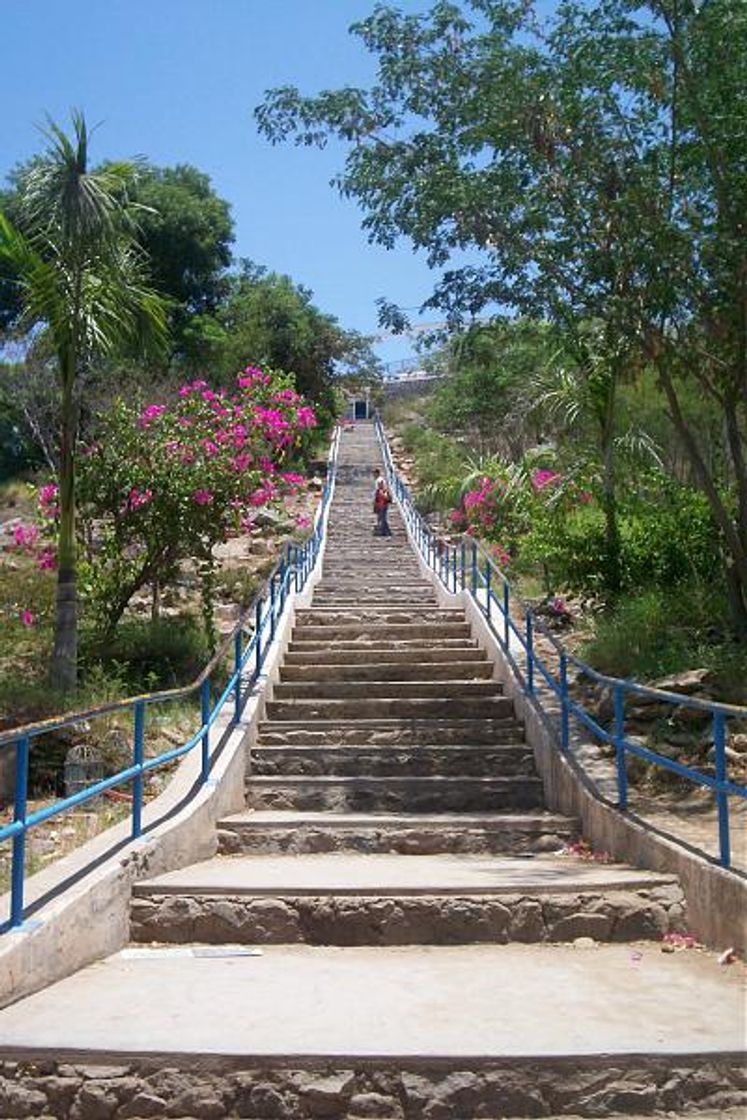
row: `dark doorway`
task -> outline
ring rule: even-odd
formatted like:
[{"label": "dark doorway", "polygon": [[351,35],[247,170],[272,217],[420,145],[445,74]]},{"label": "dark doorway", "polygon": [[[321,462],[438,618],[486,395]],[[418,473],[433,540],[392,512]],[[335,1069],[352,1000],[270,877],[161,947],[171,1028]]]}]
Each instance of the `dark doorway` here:
[{"label": "dark doorway", "polygon": [[366,400],[356,400],[354,403],[354,420],[364,420],[368,419],[368,405]]}]

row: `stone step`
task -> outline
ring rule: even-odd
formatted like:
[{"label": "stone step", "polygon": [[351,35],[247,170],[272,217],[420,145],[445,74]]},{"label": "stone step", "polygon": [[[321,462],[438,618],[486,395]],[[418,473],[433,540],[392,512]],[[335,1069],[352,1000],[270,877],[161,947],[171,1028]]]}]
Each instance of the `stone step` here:
[{"label": "stone step", "polygon": [[266,713],[270,720],[292,721],[301,720],[318,720],[331,721],[388,719],[495,719],[510,718],[513,714],[512,700],[502,696],[483,696],[470,699],[462,697],[401,698],[382,697],[372,698],[369,694],[368,698],[342,699],[293,699],[268,701],[266,705]]},{"label": "stone step", "polygon": [[711,954],[662,955],[656,944],[641,942],[632,961],[630,945],[602,944],[590,952],[563,945],[510,945],[359,947],[265,946],[261,957],[202,946],[132,946],[0,1011],[0,1031],[7,1090],[14,1114],[81,1117],[242,1117],[253,1120],[504,1120],[508,1117],[633,1114],[687,1116],[744,1104],[744,1010],[737,979],[730,970],[718,969]]},{"label": "stone step", "polygon": [[370,853],[396,853],[411,855],[496,853],[503,855],[556,852],[579,835],[579,824],[572,819],[543,811],[538,812],[437,814],[339,813],[246,810],[218,822],[219,849],[226,854],[249,852],[260,854],[304,854],[336,851]]},{"label": "stone step", "polygon": [[[389,571],[373,570],[362,562],[355,568],[334,570],[330,572],[325,571],[317,587],[321,589],[339,590],[340,589],[360,591],[364,588],[370,591],[385,594],[391,588],[395,591],[423,590],[423,580],[419,570],[410,569],[405,565],[400,565]],[[426,584],[432,590],[433,584]]]},{"label": "stone step", "polygon": [[281,682],[273,685],[273,700],[277,702],[295,700],[312,701],[329,699],[334,700],[359,700],[386,699],[391,701],[419,699],[437,699],[450,698],[468,702],[473,698],[489,698],[501,695],[502,687],[499,681],[470,679],[454,680],[454,674],[447,680],[351,680],[327,679]]},{"label": "stone step", "polygon": [[353,778],[329,777],[296,777],[286,776],[253,777],[247,788],[247,808],[268,810],[295,810],[318,812],[462,813],[536,809],[542,806],[542,782],[535,776],[464,778],[359,777]]},{"label": "stone step", "polygon": [[408,578],[400,570],[390,579],[378,579],[374,573],[359,572],[346,578],[324,575],[315,588],[315,593],[335,594],[342,593],[346,594],[357,593],[379,594],[383,593],[397,595],[433,593],[433,586],[430,582],[415,578]]},{"label": "stone step", "polygon": [[315,664],[297,665],[285,663],[281,671],[281,682],[334,680],[339,682],[348,681],[398,681],[409,680],[416,681],[457,680],[464,681],[476,678],[492,679],[493,667],[489,661],[476,659],[461,661],[422,662],[411,658],[404,661],[395,661],[370,659],[367,663],[351,664]]},{"label": "stone step", "polygon": [[400,639],[433,639],[437,641],[447,638],[468,638],[471,634],[469,623],[452,621],[441,623],[433,622],[394,624],[380,624],[362,621],[358,623],[331,625],[306,623],[302,626],[296,625],[292,633],[294,641],[373,640],[384,641]]},{"label": "stone step", "polygon": [[422,647],[415,649],[392,649],[388,646],[342,649],[337,645],[309,651],[299,651],[290,645],[284,659],[284,667],[309,666],[319,665],[338,666],[367,665],[371,660],[401,665],[415,662],[420,665],[461,664],[468,662],[487,662],[487,653],[478,647],[466,645],[459,647],[436,648]]},{"label": "stone step", "polygon": [[684,930],[683,894],[673,877],[624,867],[602,867],[549,857],[530,859],[440,855],[426,856],[333,854],[304,856],[244,856],[209,861],[133,884],[131,935],[134,940],[168,943],[308,944],[350,946],[568,942],[582,936],[598,942],[660,939],[665,933]]},{"label": "stone step", "polygon": [[288,775],[359,777],[396,777],[405,774],[409,777],[476,777],[529,775],[534,773],[534,757],[530,746],[520,743],[493,746],[475,745],[449,747],[429,745],[413,747],[321,747],[310,745],[252,747],[247,769],[250,776]]},{"label": "stone step", "polygon": [[371,607],[338,609],[323,607],[314,607],[296,611],[294,633],[304,627],[315,628],[323,626],[331,629],[357,625],[361,627],[376,626],[390,626],[435,624],[439,626],[457,623],[465,624],[464,610],[451,610],[425,606],[407,607],[383,604],[378,604]]},{"label": "stone step", "polygon": [[259,723],[257,741],[258,745],[279,746],[289,745],[342,746],[368,745],[381,746],[430,745],[438,746],[513,743],[523,739],[522,727],[511,712],[500,719],[407,719],[397,718],[383,719],[319,720],[311,724],[305,720],[264,720]]},{"label": "stone step", "polygon": [[353,591],[332,593],[315,591],[313,602],[313,607],[328,610],[369,609],[380,607],[415,610],[424,607],[434,608],[438,605],[434,591],[392,593],[389,589],[383,588],[379,591],[367,589],[365,593],[357,593]]},{"label": "stone step", "polygon": [[394,638],[387,640],[379,636],[364,633],[353,637],[331,639],[322,637],[311,639],[303,637],[294,637],[289,646],[289,652],[300,652],[327,651],[337,655],[354,651],[372,653],[385,650],[402,652],[417,651],[419,656],[431,650],[463,650],[465,646],[478,649],[476,640],[468,636],[448,637],[432,637]]}]

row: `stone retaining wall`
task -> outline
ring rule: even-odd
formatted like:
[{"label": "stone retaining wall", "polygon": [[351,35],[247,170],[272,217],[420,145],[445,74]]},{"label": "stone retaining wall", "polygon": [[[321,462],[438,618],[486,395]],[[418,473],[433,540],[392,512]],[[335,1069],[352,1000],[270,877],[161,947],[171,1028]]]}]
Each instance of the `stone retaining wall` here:
[{"label": "stone retaining wall", "polygon": [[659,939],[666,933],[685,930],[681,889],[673,883],[648,889],[574,895],[444,896],[337,898],[306,896],[273,898],[229,896],[153,895],[132,900],[132,936],[135,941],[181,943],[191,942],[261,944],[407,945],[411,944],[530,943],[571,941],[586,936],[602,942]]},{"label": "stone retaining wall", "polygon": [[411,1059],[391,1064],[342,1059],[336,1062],[290,1062],[275,1069],[272,1062],[160,1058],[140,1059],[114,1065],[79,1064],[73,1055],[67,1060],[22,1057],[0,1063],[0,1117],[56,1117],[60,1120],[126,1120],[152,1117],[179,1120],[323,1120],[465,1120],[476,1115],[484,1118],[554,1116],[607,1116],[613,1113],[649,1114],[658,1109],[679,1117],[695,1107],[719,1109],[747,1104],[747,1077],[738,1055],[700,1058],[677,1054],[654,1059],[633,1056],[614,1059],[513,1059],[500,1062],[464,1059],[463,1065],[446,1069],[435,1059]]}]

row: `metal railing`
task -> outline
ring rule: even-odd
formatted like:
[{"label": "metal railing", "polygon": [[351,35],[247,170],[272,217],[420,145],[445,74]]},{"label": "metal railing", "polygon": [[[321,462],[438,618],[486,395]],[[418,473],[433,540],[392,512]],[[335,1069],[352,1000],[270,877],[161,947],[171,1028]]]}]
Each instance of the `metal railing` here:
[{"label": "metal railing", "polygon": [[[526,696],[534,702],[538,713],[554,735],[563,753],[570,751],[572,718],[585,727],[596,739],[614,749],[618,809],[627,811],[629,799],[627,760],[629,755],[671,772],[714,793],[717,811],[719,862],[727,869],[731,864],[729,797],[747,798],[747,787],[728,779],[727,744],[730,720],[747,720],[747,708],[701,700],[697,698],[647,687],[634,681],[606,676],[568,652],[531,608],[518,595],[496,563],[474,539],[462,537],[457,544],[438,539],[416,507],[408,488],[397,474],[381,421],[377,416],[375,425],[390,485],[421,556],[450,592],[466,591],[478,606]],[[714,760],[713,775],[685,765],[632,740],[626,732],[626,698],[634,695],[672,708],[672,713],[684,708],[697,710],[711,719]],[[570,693],[569,670],[572,666],[578,675],[608,690],[612,701],[612,727],[608,730]],[[547,665],[537,644],[539,634],[555,651],[557,666]],[[554,699],[555,711],[551,710],[540,695],[544,685]]]},{"label": "metal railing", "polygon": [[[212,763],[211,730],[230,700],[233,705],[232,724],[238,724],[245,701],[259,677],[290,594],[301,592],[318,559],[325,533],[327,512],[334,487],[340,431],[336,429],[329,454],[327,476],[309,538],[302,544],[289,543],[265,584],[196,680],[185,686],[143,695],[12,729],[0,734],[0,751],[15,750],[15,784],[13,821],[0,829],[0,843],[12,840],[10,916],[0,927],[0,933],[21,926],[24,918],[24,893],[26,873],[26,837],[30,830],[123,784],[132,784],[131,839],[141,837],[145,776],[200,747],[200,778],[191,796],[208,780]],[[43,735],[113,714],[132,712],[132,753],[130,766],[75,793],[29,814],[28,809],[29,761],[33,741]],[[148,707],[170,703],[194,694],[199,694],[201,723],[197,731],[182,745],[151,758],[145,758],[146,715]],[[213,700],[211,683],[227,655],[233,653],[233,671],[217,698]],[[252,624],[251,636],[245,640],[250,620]]]}]

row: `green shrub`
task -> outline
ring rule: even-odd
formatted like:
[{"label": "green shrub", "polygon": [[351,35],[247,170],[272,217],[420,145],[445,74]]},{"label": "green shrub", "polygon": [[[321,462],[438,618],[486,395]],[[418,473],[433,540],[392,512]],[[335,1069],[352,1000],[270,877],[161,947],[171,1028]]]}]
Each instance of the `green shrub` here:
[{"label": "green shrub", "polygon": [[[673,486],[662,491],[650,504],[621,509],[619,517],[622,581],[622,590],[630,592],[647,587],[669,587],[693,580],[707,580],[722,567],[719,542],[705,499],[698,493],[685,487]],[[552,587],[590,593],[602,592],[604,585],[606,548],[604,515],[598,507],[589,505],[577,509],[564,518],[551,522],[537,521],[521,543],[522,566],[537,564],[542,566]]]},{"label": "green shrub", "polygon": [[599,618],[595,636],[581,649],[581,657],[607,675],[644,680],[651,680],[673,673],[695,668],[706,668],[712,671],[714,696],[727,702],[744,703],[747,699],[747,649],[729,638],[726,622],[727,608],[724,598],[707,582],[694,582],[667,589],[649,589],[622,597],[612,612]]},{"label": "green shrub", "polygon": [[150,621],[130,620],[121,621],[113,637],[104,644],[91,638],[83,645],[84,684],[92,679],[100,679],[101,672],[108,677],[116,677],[121,683],[123,694],[173,687],[187,683],[199,675],[210,657],[207,638],[197,619],[188,616],[176,619],[162,619]]}]

